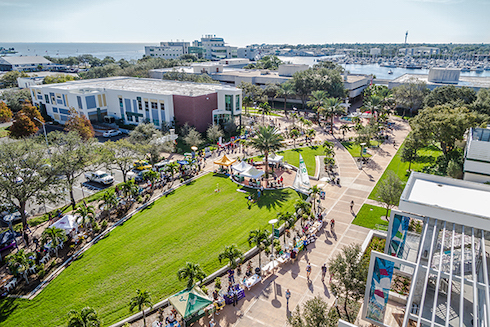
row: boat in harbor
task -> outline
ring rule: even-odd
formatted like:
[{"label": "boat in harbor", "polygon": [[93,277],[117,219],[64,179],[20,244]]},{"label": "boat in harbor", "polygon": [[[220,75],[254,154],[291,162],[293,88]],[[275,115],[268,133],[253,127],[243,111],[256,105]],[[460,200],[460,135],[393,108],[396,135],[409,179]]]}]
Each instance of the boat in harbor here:
[{"label": "boat in harbor", "polygon": [[394,73],[393,72],[391,69],[388,71],[388,75],[389,73],[390,75]]},{"label": "boat in harbor", "polygon": [[407,69],[422,69],[422,66],[421,65],[409,64],[404,67]]},{"label": "boat in harbor", "polygon": [[462,67],[461,70],[461,72],[469,72],[472,70],[468,67]]},{"label": "boat in harbor", "polygon": [[13,48],[8,48],[0,47],[0,55],[7,54],[14,54],[18,52]]}]

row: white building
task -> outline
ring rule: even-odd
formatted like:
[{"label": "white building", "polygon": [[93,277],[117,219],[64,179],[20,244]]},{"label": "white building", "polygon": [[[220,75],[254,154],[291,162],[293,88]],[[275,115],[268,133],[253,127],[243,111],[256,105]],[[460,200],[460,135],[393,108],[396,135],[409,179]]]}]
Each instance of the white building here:
[{"label": "white building", "polygon": [[0,58],[0,71],[25,71],[48,70],[56,70],[66,68],[66,66],[57,64],[54,63],[41,56],[5,56]]},{"label": "white building", "polygon": [[[456,179],[413,172],[410,177],[400,199],[399,210],[392,210],[384,254],[372,250],[360,325],[373,324],[379,326],[419,326],[453,327],[490,326],[490,292],[489,259],[488,254],[490,250],[490,213],[487,202],[490,198],[490,186]],[[401,295],[392,291],[396,275],[408,281],[409,289],[408,295]],[[422,229],[418,232],[410,227],[419,222]]]},{"label": "white building", "polygon": [[169,42],[161,42],[159,46],[145,46],[145,56],[157,57],[167,59],[176,59],[185,54],[189,53],[190,42],[176,41]]},{"label": "white building", "polygon": [[237,50],[237,54],[238,58],[246,58],[250,60],[258,60],[262,57],[261,56],[262,51],[259,49],[248,46],[244,48],[238,48]]},{"label": "white building", "polygon": [[377,56],[381,55],[381,49],[379,48],[371,48],[370,51],[370,55],[373,56]]},{"label": "white building", "polygon": [[468,135],[465,150],[463,171],[464,173],[464,180],[485,183],[490,183],[490,128],[471,128]]},{"label": "white building", "polygon": [[436,55],[440,53],[440,49],[436,47],[426,47],[420,46],[422,47],[403,48],[399,49],[399,54],[407,55],[411,56],[432,55]]},{"label": "white building", "polygon": [[217,60],[233,58],[237,58],[237,47],[233,47],[225,45],[224,39],[215,35],[205,35],[200,41],[196,40],[193,43],[193,47],[203,48],[204,54],[204,58],[212,60]]},{"label": "white building", "polygon": [[172,124],[175,120],[180,124],[187,122],[203,133],[211,123],[227,121],[241,115],[241,90],[237,88],[215,84],[206,84],[161,80],[126,77],[111,77],[99,79],[75,81],[57,84],[35,85],[30,87],[33,103],[55,120],[63,124],[69,119],[69,109],[73,108],[95,122],[103,122],[105,115],[128,124],[136,125],[145,122],[151,122],[160,128]]}]

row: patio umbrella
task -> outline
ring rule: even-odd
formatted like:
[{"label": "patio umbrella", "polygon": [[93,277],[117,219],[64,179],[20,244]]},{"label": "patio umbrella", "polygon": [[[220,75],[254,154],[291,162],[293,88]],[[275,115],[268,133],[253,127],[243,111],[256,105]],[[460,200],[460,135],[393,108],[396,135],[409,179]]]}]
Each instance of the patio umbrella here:
[{"label": "patio umbrella", "polygon": [[192,145],[191,150],[196,151],[199,149],[195,146],[193,146]]},{"label": "patio umbrella", "polygon": [[190,163],[186,160],[181,160],[176,162],[181,165],[186,165]]}]

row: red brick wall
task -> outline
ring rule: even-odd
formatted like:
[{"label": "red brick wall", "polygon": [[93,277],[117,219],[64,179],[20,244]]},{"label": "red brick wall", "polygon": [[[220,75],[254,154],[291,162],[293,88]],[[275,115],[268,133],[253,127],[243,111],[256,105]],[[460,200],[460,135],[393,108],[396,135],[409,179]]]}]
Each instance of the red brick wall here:
[{"label": "red brick wall", "polygon": [[181,126],[187,122],[189,125],[193,126],[200,132],[205,132],[209,125],[212,124],[212,111],[218,108],[217,99],[217,93],[213,93],[206,95],[193,97],[187,96],[173,95],[174,113],[178,125]]}]

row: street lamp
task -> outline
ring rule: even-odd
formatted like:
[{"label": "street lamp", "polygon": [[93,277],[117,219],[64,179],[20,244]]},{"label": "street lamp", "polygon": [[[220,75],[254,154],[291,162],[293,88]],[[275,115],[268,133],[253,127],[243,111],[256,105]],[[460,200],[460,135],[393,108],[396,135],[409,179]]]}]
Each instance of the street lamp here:
[{"label": "street lamp", "polygon": [[45,138],[46,143],[48,150],[49,153],[49,147],[47,137],[45,126],[45,123],[38,119],[39,118],[34,117],[34,119],[42,124]]},{"label": "street lamp", "polygon": [[269,225],[270,223],[272,227],[272,233],[271,248],[271,252],[273,258],[274,252],[274,242],[273,244],[274,236],[274,224],[278,222],[278,219],[273,219],[269,221]]},{"label": "street lamp", "polygon": [[363,161],[363,155],[364,147],[365,147],[367,143],[360,143],[361,147],[361,151],[360,155],[361,153],[360,169],[362,169]]}]

